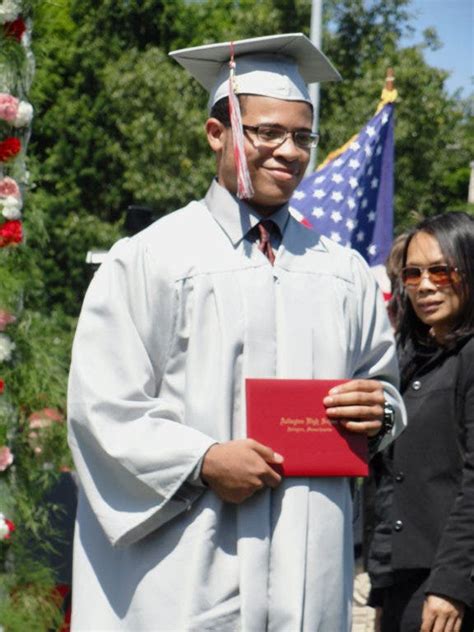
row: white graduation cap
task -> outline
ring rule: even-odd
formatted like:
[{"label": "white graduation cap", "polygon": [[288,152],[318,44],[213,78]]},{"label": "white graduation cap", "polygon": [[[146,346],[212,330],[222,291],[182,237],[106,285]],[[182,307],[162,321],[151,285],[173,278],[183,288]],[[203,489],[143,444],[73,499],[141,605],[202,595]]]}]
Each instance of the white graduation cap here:
[{"label": "white graduation cap", "polygon": [[271,97],[286,100],[300,100],[312,103],[306,84],[324,81],[336,81],[341,79],[340,75],[322,52],[303,33],[293,33],[260,37],[229,42],[206,45],[173,51],[168,53],[193,76],[210,94],[209,109],[220,99],[229,95],[229,63],[233,57],[235,62],[234,79],[234,90],[236,94],[250,94]]},{"label": "white graduation cap", "polygon": [[340,75],[321,51],[302,32],[261,37],[195,47],[173,51],[168,53],[195,78],[210,94],[208,106],[210,111],[216,102],[225,97],[229,97],[229,107],[235,152],[238,187],[237,196],[244,199],[250,199],[253,195],[253,188],[248,170],[244,147],[244,138],[239,103],[236,95],[253,95],[269,97],[289,101],[303,101],[313,105],[306,84],[324,81],[336,81],[341,79]]}]

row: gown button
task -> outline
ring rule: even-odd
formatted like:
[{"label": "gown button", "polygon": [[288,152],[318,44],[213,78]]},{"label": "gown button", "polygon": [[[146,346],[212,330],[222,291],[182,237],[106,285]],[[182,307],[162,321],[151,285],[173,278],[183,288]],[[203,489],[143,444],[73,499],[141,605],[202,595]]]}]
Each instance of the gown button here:
[{"label": "gown button", "polygon": [[421,388],[421,382],[419,380],[415,380],[412,384],[412,386],[413,390],[417,391],[418,390]]},{"label": "gown button", "polygon": [[395,520],[394,527],[395,531],[399,532],[402,531],[403,527],[403,523],[401,520],[397,520],[396,522]]}]

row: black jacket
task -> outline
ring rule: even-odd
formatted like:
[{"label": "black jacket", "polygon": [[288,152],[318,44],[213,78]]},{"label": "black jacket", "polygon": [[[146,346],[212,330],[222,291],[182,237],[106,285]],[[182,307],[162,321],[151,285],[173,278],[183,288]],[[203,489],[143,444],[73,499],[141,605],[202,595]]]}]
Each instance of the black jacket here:
[{"label": "black jacket", "polygon": [[[408,414],[408,426],[399,438],[381,455],[374,460],[374,472],[377,484],[376,503],[376,523],[368,563],[368,568],[373,588],[380,589],[394,582],[393,570],[431,569],[426,591],[463,601],[470,609],[474,606],[474,339],[470,337],[451,350],[440,350],[424,357],[414,354],[408,361],[409,377],[401,387]],[[377,602],[375,590],[372,601],[374,606]]]}]

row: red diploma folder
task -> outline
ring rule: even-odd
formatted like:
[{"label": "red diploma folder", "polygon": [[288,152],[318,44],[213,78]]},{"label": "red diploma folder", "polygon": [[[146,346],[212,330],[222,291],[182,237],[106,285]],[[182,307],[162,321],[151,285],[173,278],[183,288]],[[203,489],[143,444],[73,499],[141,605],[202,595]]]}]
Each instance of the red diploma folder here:
[{"label": "red diploma folder", "polygon": [[368,476],[368,449],[366,436],[353,433],[345,429],[339,424],[327,418],[323,400],[331,388],[349,380],[303,380],[281,379],[246,379],[247,412],[247,436],[267,445],[284,457],[284,464],[274,467],[285,476],[310,477],[354,476]]}]

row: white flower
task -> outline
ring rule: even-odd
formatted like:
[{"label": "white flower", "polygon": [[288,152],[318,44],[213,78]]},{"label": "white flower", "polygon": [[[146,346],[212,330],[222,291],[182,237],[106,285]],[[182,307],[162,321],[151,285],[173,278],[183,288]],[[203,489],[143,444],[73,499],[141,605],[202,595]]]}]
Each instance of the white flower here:
[{"label": "white flower", "polygon": [[15,526],[12,521],[8,520],[3,513],[0,513],[0,541],[2,540],[9,539],[11,534],[15,530]]},{"label": "white flower", "polygon": [[10,361],[12,353],[15,348],[15,343],[11,340],[9,336],[5,334],[0,334],[0,362]]},{"label": "white flower", "polygon": [[13,123],[14,127],[19,128],[29,125],[33,117],[33,108],[31,104],[22,100],[19,104],[18,111],[15,119]]},{"label": "white flower", "polygon": [[5,539],[9,534],[10,530],[5,520],[5,519],[4,515],[0,513],[0,541]]},{"label": "white flower", "polygon": [[8,220],[15,220],[21,218],[21,201],[15,197],[11,196],[3,197],[5,198],[0,197],[0,207],[2,215]]},{"label": "white flower", "polygon": [[19,14],[21,9],[19,0],[4,0],[0,4],[0,22],[4,23],[13,21],[17,18]]}]

